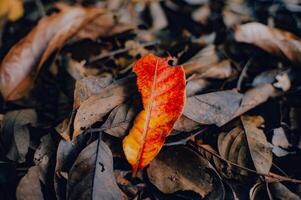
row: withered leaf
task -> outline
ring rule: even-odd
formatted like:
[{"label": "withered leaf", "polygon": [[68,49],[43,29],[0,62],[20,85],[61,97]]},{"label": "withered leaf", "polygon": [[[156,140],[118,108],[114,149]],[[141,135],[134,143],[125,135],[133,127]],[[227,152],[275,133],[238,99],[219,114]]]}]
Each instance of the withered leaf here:
[{"label": "withered leaf", "polygon": [[231,64],[229,60],[224,60],[222,61],[217,63],[213,65],[206,71],[198,75],[198,77],[212,79],[225,79],[230,77],[232,73],[232,69]]},{"label": "withered leaf", "polygon": [[228,122],[235,113],[239,108],[243,95],[233,90],[223,91],[215,92],[189,97],[187,99],[183,114],[187,117],[193,120],[202,124],[216,124],[220,126]]},{"label": "withered leaf", "polygon": [[271,84],[263,84],[249,90],[243,94],[238,92],[234,90],[228,90],[209,93],[188,97],[184,110],[183,114],[187,117],[201,124],[215,124],[220,127],[236,117],[265,102],[271,97],[280,95],[276,90]]},{"label": "withered leaf", "polygon": [[40,176],[40,167],[38,166],[34,166],[30,168],[29,169],[26,175],[22,178],[17,187],[16,194],[16,196],[17,200],[44,200],[44,196],[43,196],[41,183],[39,178]]},{"label": "withered leaf", "polygon": [[76,109],[80,106],[80,104],[91,96],[94,95],[96,95],[101,92],[101,91],[112,83],[112,77],[110,76],[89,76],[76,81],[76,83],[74,93],[74,99],[73,108]]},{"label": "withered leaf", "polygon": [[166,16],[159,2],[157,1],[153,1],[149,3],[149,7],[150,13],[152,17],[153,22],[152,26],[152,30],[155,31],[157,31],[164,28],[168,26],[168,21]]},{"label": "withered leaf", "polygon": [[114,177],[113,170],[113,160],[111,151],[105,143],[99,139],[89,145],[80,153],[72,167],[69,174],[67,185],[67,199],[72,200],[98,199],[108,200],[106,199],[118,200],[122,199],[121,196],[121,192],[118,186]]},{"label": "withered leaf", "polygon": [[301,64],[300,51],[301,53],[301,42],[300,38],[293,34],[289,32],[275,28],[269,27],[263,24],[255,22],[244,24],[236,27],[235,33],[235,37],[236,41],[251,44],[256,46],[271,54],[287,59],[297,66]]},{"label": "withered leaf", "polygon": [[186,85],[186,93],[187,97],[193,96],[194,95],[200,92],[201,92],[209,87],[210,87],[211,84],[210,81],[207,80],[203,78],[197,77],[195,78],[194,78],[188,81]]},{"label": "withered leaf", "polygon": [[105,122],[102,126],[105,132],[113,136],[118,137],[124,137],[127,133],[137,113],[137,106],[132,103],[124,103],[115,108],[110,114]]},{"label": "withered leaf", "polygon": [[265,199],[269,199],[268,192],[267,194],[266,186],[264,184],[260,183],[256,183],[251,189],[249,193],[250,200]]},{"label": "withered leaf", "polygon": [[301,198],[301,197],[289,190],[286,186],[279,182],[272,182],[267,185],[267,187],[273,199],[286,200],[300,200]]},{"label": "withered leaf", "polygon": [[97,37],[104,36],[109,36],[122,33],[133,29],[135,28],[135,24],[125,23],[121,21],[119,16],[113,13],[108,12],[104,14],[97,16],[75,35],[74,40],[78,40],[87,39],[95,40]]},{"label": "withered leaf", "polygon": [[[221,156],[223,158],[244,167],[251,168],[253,167],[252,161],[248,147],[246,136],[242,128],[243,127],[237,126],[227,133],[221,133],[218,137],[218,149]],[[225,177],[232,178],[240,180],[244,177],[241,176],[246,176],[248,175],[247,171],[243,170],[240,170],[236,168],[229,168],[225,174],[223,171],[220,171]],[[217,163],[219,171],[222,167],[221,163]]]},{"label": "withered leaf", "polygon": [[49,178],[48,176],[49,172],[49,168],[52,167],[52,162],[54,161],[55,149],[55,145],[53,139],[52,139],[50,134],[47,134],[41,138],[41,142],[39,146],[35,152],[34,156],[34,160],[33,160],[35,164],[36,165],[40,167],[40,180],[45,184]]},{"label": "withered leaf", "polygon": [[258,128],[264,120],[259,116],[252,116],[254,117],[246,116],[242,116],[241,118],[244,130],[245,131],[248,144],[251,156],[255,167],[257,172],[261,173],[268,174],[272,165],[272,158],[273,158],[271,145],[267,142],[266,136],[262,130]]},{"label": "withered leaf", "polygon": [[49,56],[57,49],[61,46],[85,25],[95,17],[103,13],[103,9],[93,8],[84,8],[79,6],[71,7],[64,4],[59,4],[61,11],[50,16],[47,16],[41,19],[35,28],[26,36],[15,45],[8,53],[3,60],[0,69],[0,90],[5,100],[16,100],[24,96],[30,89],[42,65]]},{"label": "withered leaf", "polygon": [[63,173],[68,173],[74,162],[79,154],[85,147],[88,143],[88,139],[87,135],[81,135],[70,142],[63,140],[60,141],[57,149],[56,164],[55,168],[54,185],[56,196],[58,200],[65,199],[66,191],[66,181],[64,178]]},{"label": "withered leaf", "polygon": [[199,123],[192,120],[183,115],[176,121],[176,122],[173,127],[175,130],[180,131],[189,132],[194,130],[198,128],[199,127]]},{"label": "withered leaf", "polygon": [[2,134],[0,135],[1,145],[6,153],[6,157],[11,160],[15,161],[19,163],[25,162],[26,155],[27,155],[30,142],[30,133],[28,129],[28,125],[34,125],[37,121],[37,115],[34,109],[24,109],[22,110],[10,111],[4,115],[3,121]]},{"label": "withered leaf", "polygon": [[[166,147],[162,149],[158,155],[150,164],[149,168],[147,168],[147,172],[149,179],[158,189],[164,193],[173,193],[179,191],[193,191],[204,197],[212,192],[214,192],[213,189],[218,182],[214,179],[219,179],[216,174],[211,171],[208,165],[208,161],[197,154],[188,148],[181,146],[176,146],[172,147]],[[220,195],[223,196],[222,192]]]},{"label": "withered leaf", "polygon": [[283,184],[279,182],[263,183],[259,182],[252,187],[250,191],[250,198],[251,200],[264,199],[268,199],[287,200],[300,200],[300,196],[299,196],[291,191]]},{"label": "withered leaf", "polygon": [[214,45],[209,45],[209,46],[205,48],[200,51],[194,56],[185,63],[183,65],[184,69],[186,74],[198,73],[201,74],[205,72],[209,69],[211,68],[211,66],[221,61],[221,57],[216,50]]},{"label": "withered leaf", "polygon": [[135,93],[136,93],[136,89],[134,79],[134,77],[126,77],[115,82],[99,92],[97,95],[93,95],[83,102],[81,104],[77,111],[74,121],[74,132],[73,137],[77,136],[85,129],[89,127],[98,121],[102,121],[104,116],[110,111],[117,106],[125,101],[129,97]]}]

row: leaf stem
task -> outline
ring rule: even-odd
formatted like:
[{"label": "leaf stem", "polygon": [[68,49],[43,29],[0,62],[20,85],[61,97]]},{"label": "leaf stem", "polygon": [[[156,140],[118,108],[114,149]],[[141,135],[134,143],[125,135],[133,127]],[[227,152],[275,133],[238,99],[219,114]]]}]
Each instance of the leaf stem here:
[{"label": "leaf stem", "polygon": [[201,154],[200,151],[200,149],[202,149],[207,152],[225,162],[231,165],[246,171],[256,174],[260,176],[268,177],[273,179],[277,179],[277,181],[285,181],[295,183],[301,183],[301,180],[295,179],[288,177],[283,176],[273,173],[269,172],[268,174],[258,172],[255,170],[250,169],[237,164],[230,161],[221,157],[221,156],[216,153],[212,151],[207,148],[203,147],[202,145],[198,145],[191,141],[188,141],[187,144],[189,146],[193,149],[199,154]]}]

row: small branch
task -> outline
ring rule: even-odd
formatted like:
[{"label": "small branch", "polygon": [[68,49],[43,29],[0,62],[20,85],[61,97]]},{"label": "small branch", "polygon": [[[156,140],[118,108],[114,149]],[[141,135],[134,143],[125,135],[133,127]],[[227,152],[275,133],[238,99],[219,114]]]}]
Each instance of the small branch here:
[{"label": "small branch", "polygon": [[[119,54],[124,53],[133,49],[134,49],[133,47],[129,47],[127,48],[119,49],[114,51],[98,55],[89,59],[88,63],[91,63],[108,57],[112,57]],[[159,40],[158,40],[153,41],[144,43],[141,44],[142,47],[146,47],[153,46],[161,43],[160,42]]]},{"label": "small branch", "polygon": [[206,131],[207,129],[208,131],[208,127],[207,127],[203,129],[199,131],[198,131],[190,136],[179,141],[166,143],[165,142],[164,146],[169,146],[182,145],[186,145],[188,141],[192,139],[194,137]]},{"label": "small branch", "polygon": [[237,83],[237,87],[236,87],[239,92],[241,90],[241,86],[243,81],[246,76],[247,78],[247,72],[250,66],[251,66],[251,62],[254,60],[252,59],[256,56],[252,56],[247,62],[243,68],[243,69],[240,75]]},{"label": "small branch", "polygon": [[187,142],[188,146],[192,147],[197,153],[201,154],[199,148],[200,150],[200,148],[216,157],[225,162],[229,164],[230,165],[234,166],[243,170],[256,174],[260,176],[268,177],[273,179],[277,179],[279,181],[286,181],[294,183],[301,183],[301,180],[294,179],[269,172],[268,174],[258,172],[255,170],[250,169],[239,165],[221,157],[221,156],[214,152],[208,149],[201,146],[197,145],[193,142],[191,141],[189,141]]}]

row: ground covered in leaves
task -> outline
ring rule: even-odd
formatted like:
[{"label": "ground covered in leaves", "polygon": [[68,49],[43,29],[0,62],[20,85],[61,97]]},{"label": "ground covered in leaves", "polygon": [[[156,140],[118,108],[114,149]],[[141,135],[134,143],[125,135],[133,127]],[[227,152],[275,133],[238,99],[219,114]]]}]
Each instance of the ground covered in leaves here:
[{"label": "ground covered in leaves", "polygon": [[[150,200],[175,200],[206,199],[211,200],[250,199],[259,200],[266,199],[293,200],[301,199],[301,46],[301,0],[110,0],[106,1],[96,0],[0,0],[0,89],[1,93],[0,106],[0,199],[35,200],[117,200],[121,199]],[[124,138],[139,138],[143,131],[128,136],[132,127],[139,129],[136,122],[145,118],[154,123],[155,130],[160,129],[160,141],[146,139],[139,145],[138,155],[146,148],[160,150],[159,154],[138,156],[138,160],[128,159],[133,152],[125,151],[126,145]],[[168,67],[169,71],[158,75],[157,90],[169,98],[158,97],[156,114],[142,116],[148,101],[145,93],[150,91],[151,83],[142,77],[143,71],[151,68],[140,60],[155,55],[161,57],[163,61],[157,61],[156,67]],[[173,117],[160,110],[158,102],[165,103]],[[181,82],[185,88],[185,79],[181,79],[180,65],[184,68],[186,79],[186,92],[182,91]],[[149,161],[142,166],[133,164],[138,163],[146,157]]]}]

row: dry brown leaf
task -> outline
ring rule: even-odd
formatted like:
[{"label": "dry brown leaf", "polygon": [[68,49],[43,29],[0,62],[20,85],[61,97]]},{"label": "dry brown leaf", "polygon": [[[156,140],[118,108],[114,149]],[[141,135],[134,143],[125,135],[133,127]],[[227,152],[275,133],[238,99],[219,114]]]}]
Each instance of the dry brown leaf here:
[{"label": "dry brown leaf", "polygon": [[78,32],[74,38],[74,40],[76,40],[89,39],[94,40],[98,37],[103,36],[109,36],[117,34],[134,29],[136,25],[132,24],[124,23],[120,21],[119,17],[112,13],[108,13],[101,15],[97,16],[88,24],[81,30]]},{"label": "dry brown leaf", "polygon": [[84,130],[92,125],[98,121],[102,121],[102,119],[107,113],[120,104],[126,101],[126,99],[132,95],[136,92],[135,82],[133,77],[126,77],[110,85],[101,91],[97,94],[91,96],[80,104],[80,106],[77,111],[74,121],[74,132],[73,137],[77,136]]},{"label": "dry brown leaf", "polygon": [[225,90],[227,91],[222,91],[210,93],[188,97],[185,105],[183,115],[201,124],[216,124],[220,126],[226,123],[232,119],[236,112],[239,108],[243,95],[233,90]]},{"label": "dry brown leaf", "polygon": [[19,200],[44,200],[44,198],[42,190],[42,186],[39,178],[40,174],[40,167],[38,166],[34,166],[30,168],[29,169],[26,175],[22,178],[17,187],[16,192],[16,199]]},{"label": "dry brown leaf", "polygon": [[[207,195],[213,191],[214,192],[218,190],[213,190],[216,184],[220,184],[215,179],[219,179],[214,172],[211,173],[208,165],[208,161],[197,154],[188,148],[181,146],[175,146],[173,147],[163,148],[156,158],[151,162],[147,172],[149,179],[158,189],[164,193],[173,193],[179,191],[183,191],[188,190],[193,191],[197,193],[203,197]],[[223,192],[221,192],[219,196],[223,196]]]},{"label": "dry brown leaf", "polygon": [[255,22],[251,22],[253,23],[248,23],[243,25],[237,26],[235,30],[235,37],[236,41],[251,44],[256,46],[271,54],[287,59],[297,66],[301,64],[301,59],[300,55],[301,49],[301,42],[300,38],[293,34],[279,29],[266,26],[266,25]]},{"label": "dry brown leaf", "polygon": [[199,74],[199,77],[205,78],[218,79],[225,79],[230,77],[232,73],[232,69],[231,65],[230,60],[224,60],[222,61],[212,65],[211,66],[208,70],[203,73]]},{"label": "dry brown leaf", "polygon": [[242,116],[241,118],[243,126],[246,136],[251,156],[255,167],[257,172],[259,173],[268,174],[272,165],[272,158],[273,158],[271,145],[267,142],[266,136],[262,130],[258,128],[263,122],[264,121],[262,117],[258,116]]},{"label": "dry brown leaf", "polygon": [[7,158],[16,162],[20,163],[25,162],[29,147],[30,143],[30,133],[27,125],[35,125],[37,121],[37,113],[32,109],[22,109],[14,111],[7,112],[4,116],[3,121],[2,134],[0,134],[0,140],[3,152],[5,153]]},{"label": "dry brown leaf", "polygon": [[173,129],[178,130],[176,131],[181,131],[188,132],[192,131],[198,128],[199,127],[199,123],[192,120],[188,118],[183,115],[176,121],[176,122],[173,127]]},{"label": "dry brown leaf", "polygon": [[210,45],[200,51],[194,56],[185,63],[184,62],[183,66],[185,70],[185,73],[189,75],[189,74],[196,73],[194,72],[201,74],[207,71],[213,65],[221,61],[221,58],[216,50],[214,45]]},{"label": "dry brown leaf", "polygon": [[152,17],[153,22],[152,24],[152,28],[150,28],[154,31],[158,31],[168,26],[168,21],[166,16],[161,6],[159,1],[150,1],[149,7],[150,13]]},{"label": "dry brown leaf", "polygon": [[209,87],[210,87],[211,84],[210,81],[207,80],[203,78],[195,77],[197,78],[194,78],[188,81],[186,85],[186,93],[187,97],[193,96],[194,95],[200,92],[201,92]]},{"label": "dry brown leaf", "polygon": [[74,94],[74,98],[73,109],[77,109],[83,101],[87,100],[90,96],[95,95],[96,95],[101,92],[101,91],[112,83],[112,76],[88,76],[77,81],[75,87]]},{"label": "dry brown leaf", "polygon": [[280,95],[276,90],[271,84],[263,84],[249,90],[244,94],[239,93],[234,90],[228,90],[215,92],[199,95],[188,97],[184,110],[183,114],[187,117],[201,124],[216,124],[217,126],[221,126],[225,124],[236,117],[237,117],[255,107],[267,101],[270,97],[274,97]]},{"label": "dry brown leaf", "polygon": [[4,99],[9,101],[16,100],[22,97],[30,90],[35,79],[42,65],[51,54],[65,43],[69,39],[94,18],[104,12],[102,9],[94,8],[85,8],[77,6],[71,7],[64,4],[58,4],[61,11],[50,16],[47,16],[41,19],[35,28],[24,38],[11,48],[3,60],[0,69],[0,89]]},{"label": "dry brown leaf", "polygon": [[81,151],[73,165],[69,173],[67,185],[67,199],[72,200],[82,200],[91,199],[108,200],[106,199],[117,200],[122,199],[121,191],[118,186],[115,179],[113,172],[113,157],[111,151],[107,145],[99,139],[98,140],[90,144]]},{"label": "dry brown leaf", "polygon": [[105,122],[102,126],[105,132],[113,136],[118,137],[124,137],[128,132],[137,113],[137,106],[132,103],[124,103],[115,108],[110,114]]},{"label": "dry brown leaf", "polygon": [[300,200],[301,198],[301,197],[291,191],[283,184],[279,182],[272,182],[274,183],[269,183],[267,186],[268,191],[269,189],[269,193],[272,197],[272,199],[285,200]]},{"label": "dry brown leaf", "polygon": [[[218,137],[218,147],[219,153],[221,156],[223,158],[239,165],[243,167],[252,168],[252,162],[250,154],[248,148],[246,137],[243,130],[240,126],[237,126],[227,133],[220,133]],[[216,166],[224,176],[229,178],[233,178],[239,180],[244,180],[243,177],[248,175],[247,171],[243,170],[239,170],[238,168],[230,168],[227,170],[221,170],[223,165],[221,165],[221,163],[216,162],[214,163],[220,166]]]},{"label": "dry brown leaf", "polygon": [[55,170],[54,183],[54,187],[56,194],[56,196],[58,200],[62,200],[66,198],[66,181],[64,177],[64,174],[68,173],[72,166],[72,165],[81,151],[88,145],[88,136],[86,135],[80,135],[79,137],[75,138],[72,142],[68,142],[64,140],[61,140],[57,148],[57,152]]}]

